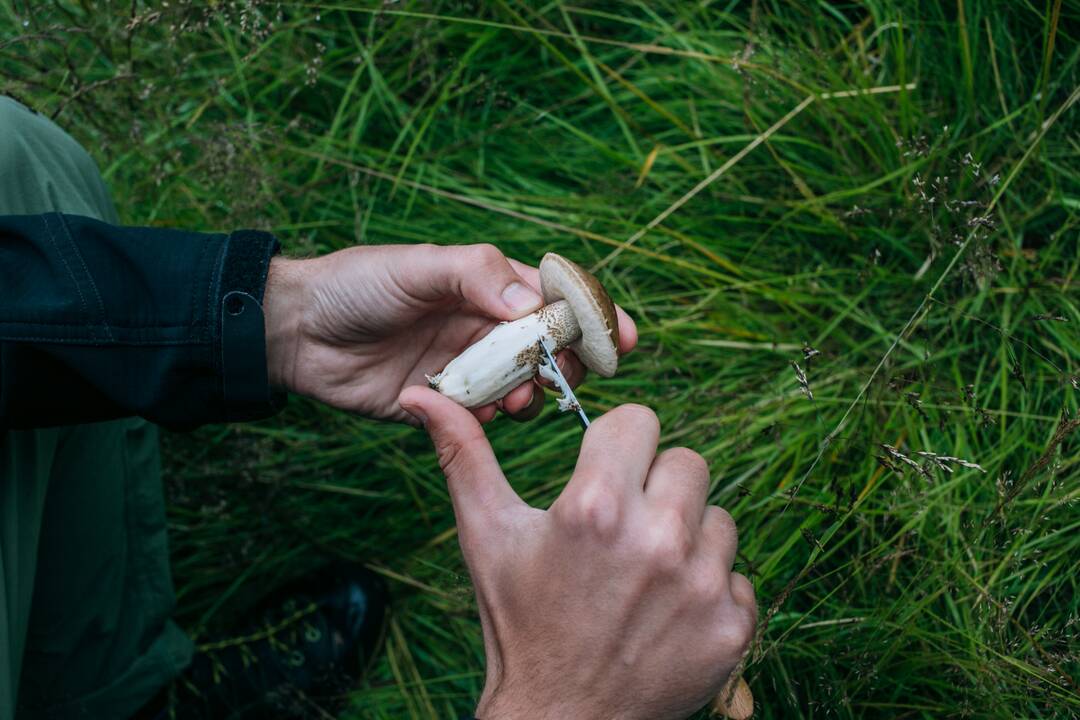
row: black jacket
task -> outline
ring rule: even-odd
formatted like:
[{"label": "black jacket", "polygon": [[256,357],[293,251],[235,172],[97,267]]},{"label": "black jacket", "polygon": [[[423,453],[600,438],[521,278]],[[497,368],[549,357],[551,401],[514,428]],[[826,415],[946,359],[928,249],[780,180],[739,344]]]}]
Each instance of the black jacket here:
[{"label": "black jacket", "polygon": [[72,424],[137,415],[169,427],[184,429],[215,421],[255,419],[274,413],[284,397],[268,388],[262,300],[270,258],[279,248],[273,235],[255,231],[209,234],[151,228],[118,227],[77,215],[0,216],[0,430]]}]

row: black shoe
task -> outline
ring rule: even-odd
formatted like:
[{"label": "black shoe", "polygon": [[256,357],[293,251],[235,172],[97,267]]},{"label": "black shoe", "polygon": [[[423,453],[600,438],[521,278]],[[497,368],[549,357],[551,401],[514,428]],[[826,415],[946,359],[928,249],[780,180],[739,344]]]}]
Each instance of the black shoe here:
[{"label": "black shoe", "polygon": [[343,705],[349,691],[354,688],[382,641],[386,599],[383,581],[359,565],[340,565],[306,576],[276,592],[252,613],[257,620],[233,637],[201,645],[189,669],[172,684],[164,717],[180,720],[320,718],[334,715]]}]

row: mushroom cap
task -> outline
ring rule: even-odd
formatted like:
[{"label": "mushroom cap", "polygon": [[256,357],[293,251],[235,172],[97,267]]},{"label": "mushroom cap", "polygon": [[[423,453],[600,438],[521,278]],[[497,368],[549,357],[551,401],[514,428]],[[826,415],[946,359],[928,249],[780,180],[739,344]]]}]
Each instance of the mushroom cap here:
[{"label": "mushroom cap", "polygon": [[617,370],[619,337],[618,321],[614,304],[606,291],[596,277],[575,263],[555,253],[546,253],[539,266],[541,288],[545,303],[549,305],[560,300],[567,300],[581,327],[582,337],[569,345],[586,366],[605,377],[612,377]]}]

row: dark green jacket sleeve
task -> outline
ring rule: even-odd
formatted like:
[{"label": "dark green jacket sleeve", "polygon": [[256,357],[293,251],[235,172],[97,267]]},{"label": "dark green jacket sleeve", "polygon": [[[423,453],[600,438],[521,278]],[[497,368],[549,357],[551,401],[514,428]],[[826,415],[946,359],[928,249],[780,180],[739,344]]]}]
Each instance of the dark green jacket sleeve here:
[{"label": "dark green jacket sleeve", "polygon": [[215,421],[253,419],[273,414],[282,399],[268,388],[262,300],[270,258],[279,249],[276,239],[265,232],[243,231],[227,234],[207,234],[150,228],[118,227],[80,216],[51,214],[0,217],[0,428],[24,428],[71,424],[134,415],[180,430]]}]

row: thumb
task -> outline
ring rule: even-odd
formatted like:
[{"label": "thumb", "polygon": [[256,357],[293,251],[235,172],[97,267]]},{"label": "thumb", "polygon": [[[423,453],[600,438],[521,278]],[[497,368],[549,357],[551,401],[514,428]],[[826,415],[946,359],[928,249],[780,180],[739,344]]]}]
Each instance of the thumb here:
[{"label": "thumb", "polygon": [[504,254],[493,245],[487,244],[436,247],[425,258],[426,279],[433,293],[440,296],[456,296],[466,300],[491,317],[502,320],[510,320],[522,317],[540,308],[543,303],[542,297],[512,266]]},{"label": "thumb", "polygon": [[455,402],[433,390],[422,386],[412,386],[403,390],[398,398],[400,406],[423,423],[433,442],[440,464],[445,475],[459,524],[471,524],[490,516],[501,514],[515,507],[525,505],[507,481],[480,424],[471,412]]}]

